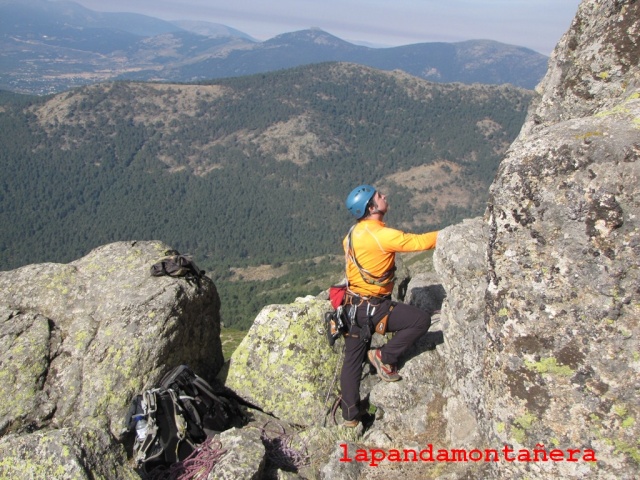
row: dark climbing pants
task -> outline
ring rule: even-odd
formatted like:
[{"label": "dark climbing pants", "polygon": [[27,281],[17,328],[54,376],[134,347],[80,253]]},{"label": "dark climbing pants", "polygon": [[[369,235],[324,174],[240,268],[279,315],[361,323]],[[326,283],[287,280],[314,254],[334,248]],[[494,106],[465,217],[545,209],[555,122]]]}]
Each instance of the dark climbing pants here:
[{"label": "dark climbing pants", "polygon": [[[371,312],[372,306],[368,306],[368,302],[364,302],[358,306],[356,315],[357,325],[353,326],[349,335],[345,337],[345,356],[340,379],[342,402],[342,415],[345,420],[352,420],[358,418],[360,399],[360,386],[364,361],[366,354],[370,347],[371,341],[363,341],[362,330],[367,327],[371,333],[377,323],[389,310],[391,300],[386,299],[376,306],[372,317],[368,320],[368,308]],[[431,321],[430,314],[416,307],[398,302],[391,312],[387,324],[387,332],[394,332],[393,336],[381,349],[381,356],[384,364],[396,364],[401,354],[409,348],[418,339],[428,331]]]}]

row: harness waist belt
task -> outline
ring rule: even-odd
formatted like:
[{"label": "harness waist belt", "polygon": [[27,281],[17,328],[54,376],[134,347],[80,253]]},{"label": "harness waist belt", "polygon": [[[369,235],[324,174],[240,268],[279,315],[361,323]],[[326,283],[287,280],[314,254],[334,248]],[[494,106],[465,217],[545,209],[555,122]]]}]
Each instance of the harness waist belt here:
[{"label": "harness waist belt", "polygon": [[347,292],[345,296],[345,304],[350,304],[359,305],[364,302],[367,302],[374,306],[376,306],[385,301],[391,299],[391,294],[380,297],[378,296],[363,296],[359,295],[349,292]]}]

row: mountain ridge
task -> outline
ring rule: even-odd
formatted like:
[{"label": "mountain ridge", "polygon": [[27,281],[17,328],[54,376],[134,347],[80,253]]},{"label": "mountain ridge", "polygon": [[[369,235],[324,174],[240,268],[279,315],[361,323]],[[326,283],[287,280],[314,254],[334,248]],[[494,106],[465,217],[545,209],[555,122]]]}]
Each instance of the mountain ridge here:
[{"label": "mountain ridge", "polygon": [[250,36],[218,24],[217,29],[223,33],[211,36],[194,33],[195,27],[181,28],[179,22],[169,22],[138,14],[93,12],[73,2],[49,2],[38,0],[21,3],[14,0],[5,0],[0,6],[0,48],[4,67],[0,73],[0,88],[21,93],[44,95],[98,82],[117,79],[174,82],[189,82],[249,75],[327,61],[344,61],[386,70],[400,70],[431,81],[498,84],[507,83],[532,90],[546,71],[548,57],[528,49],[485,40],[476,40],[446,44],[438,42],[383,48],[372,48],[350,43],[317,28],[280,34],[263,42],[254,41]]}]

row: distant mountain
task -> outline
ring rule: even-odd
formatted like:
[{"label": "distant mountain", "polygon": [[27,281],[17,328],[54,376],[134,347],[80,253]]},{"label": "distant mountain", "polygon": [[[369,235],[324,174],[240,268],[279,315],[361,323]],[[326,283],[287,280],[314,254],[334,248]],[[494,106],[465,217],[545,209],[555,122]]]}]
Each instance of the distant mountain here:
[{"label": "distant mountain", "polygon": [[92,11],[72,1],[26,0],[0,0],[0,31],[2,35],[20,35],[49,36],[65,32],[69,33],[85,29],[107,29],[112,35],[116,32],[125,32],[140,36],[152,36],[181,30],[181,28],[169,22],[144,15],[131,13],[108,13]]},{"label": "distant mountain", "polygon": [[[360,64],[388,71],[401,70],[427,80],[444,83],[455,82],[493,84],[509,83],[532,90],[545,73],[548,58],[529,49],[486,40],[470,41],[455,43],[426,43],[382,49],[377,49],[354,45],[318,29],[311,29],[280,35],[249,48],[240,48],[230,51],[224,58],[212,57],[182,66],[166,66],[164,71],[167,80],[187,79],[191,81],[213,78],[246,75],[312,63],[328,61],[341,61]],[[125,76],[131,79],[140,78],[145,72],[138,72]],[[153,78],[156,72],[149,72],[148,78]]]},{"label": "distant mountain", "polygon": [[0,0],[0,88],[17,92],[40,94],[54,93],[78,86],[116,79],[175,82],[189,82],[248,75],[326,61],[346,61],[385,70],[400,70],[430,81],[496,84],[508,83],[532,90],[546,71],[548,57],[528,49],[485,40],[454,43],[426,43],[383,49],[354,45],[316,28],[279,35],[265,42],[256,41],[246,34],[222,25],[187,22],[167,22],[139,14],[94,12],[70,1],[53,2],[44,0]]},{"label": "distant mountain", "polygon": [[254,42],[258,42],[258,40],[241,31],[222,24],[208,22],[204,21],[182,20],[172,21],[171,23],[184,30],[204,36],[211,37],[233,37],[242,38]]}]

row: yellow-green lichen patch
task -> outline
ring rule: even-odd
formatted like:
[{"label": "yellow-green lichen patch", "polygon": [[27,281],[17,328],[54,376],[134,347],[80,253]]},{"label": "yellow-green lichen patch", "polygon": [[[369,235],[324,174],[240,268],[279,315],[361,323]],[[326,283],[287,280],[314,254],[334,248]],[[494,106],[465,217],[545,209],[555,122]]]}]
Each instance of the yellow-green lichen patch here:
[{"label": "yellow-green lichen patch", "polygon": [[627,414],[627,407],[621,404],[617,404],[613,406],[613,411],[617,416],[621,417],[625,417]]},{"label": "yellow-green lichen patch", "polygon": [[511,432],[512,437],[520,444],[524,444],[526,437],[526,433],[524,429],[516,427],[512,427]]},{"label": "yellow-green lichen patch", "polygon": [[600,118],[601,118],[610,116],[618,114],[629,114],[630,110],[626,107],[622,105],[618,105],[607,111],[600,112],[594,116]]},{"label": "yellow-green lichen patch", "polygon": [[580,140],[584,140],[598,136],[603,136],[603,133],[599,131],[590,131],[584,133],[580,135],[577,135],[576,138]]},{"label": "yellow-green lichen patch", "polygon": [[514,418],[510,431],[512,437],[520,444],[524,444],[527,436],[527,431],[531,429],[533,425],[537,418],[532,414],[527,412],[515,419]]},{"label": "yellow-green lichen patch", "polygon": [[[631,430],[635,423],[635,419],[628,415],[628,410],[626,405],[618,403],[611,408],[611,412],[616,418],[609,417],[592,413],[589,416],[592,435],[600,442],[612,450],[614,454],[626,456],[636,463],[640,465],[640,443]],[[619,422],[620,427],[615,425]]]},{"label": "yellow-green lichen patch", "polygon": [[[61,444],[61,436],[56,431],[51,434],[33,434],[28,437],[17,437],[14,442],[3,445],[3,449],[0,462],[0,478],[7,479],[30,478],[34,479],[67,478],[81,479],[87,478],[77,460],[77,452],[69,452],[71,458],[64,457],[63,453],[65,446]],[[60,461],[65,458],[64,464]]]},{"label": "yellow-green lichen patch", "polygon": [[621,426],[625,429],[632,428],[635,424],[635,418],[629,414],[627,406],[623,404],[615,404],[612,408],[613,413],[621,420]]},{"label": "yellow-green lichen patch", "polygon": [[536,417],[532,414],[528,412],[523,415],[515,419],[514,422],[515,423],[519,425],[524,429],[526,430],[530,429],[536,419]]},{"label": "yellow-green lichen patch", "polygon": [[614,443],[616,453],[622,453],[627,455],[633,459],[636,463],[640,465],[640,443],[637,443],[635,446],[627,442],[620,440],[615,440]]},{"label": "yellow-green lichen patch", "polygon": [[50,290],[54,290],[58,293],[64,295],[69,294],[71,286],[76,287],[76,270],[70,266],[66,268],[62,268],[56,271],[51,277],[45,287]]},{"label": "yellow-green lichen patch", "polygon": [[639,98],[637,93],[634,93],[624,100],[621,104],[617,105],[610,109],[600,112],[595,115],[596,118],[601,118],[619,114],[628,115],[631,111],[628,105],[629,102],[636,100]]},{"label": "yellow-green lichen patch", "polygon": [[548,358],[543,358],[538,361],[525,360],[525,364],[528,369],[535,371],[540,374],[550,374],[567,377],[573,375],[574,371],[568,366],[559,364],[556,358],[552,357],[546,357]]},{"label": "yellow-green lichen patch", "polygon": [[0,367],[0,392],[4,400],[0,405],[0,416],[8,419],[19,419],[29,415],[33,410],[42,387],[41,380],[47,371],[49,359],[49,326],[46,317],[36,316],[31,319],[31,325],[18,337],[13,342],[7,351],[3,352],[3,361]]}]

